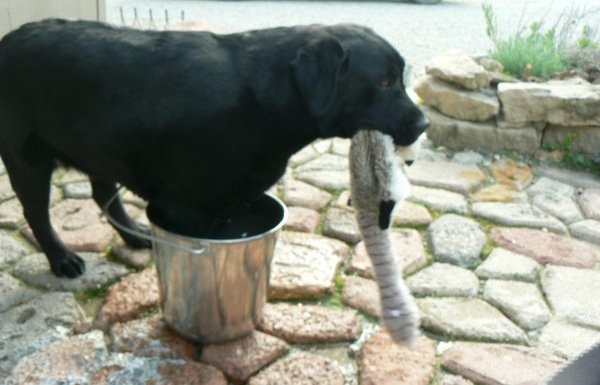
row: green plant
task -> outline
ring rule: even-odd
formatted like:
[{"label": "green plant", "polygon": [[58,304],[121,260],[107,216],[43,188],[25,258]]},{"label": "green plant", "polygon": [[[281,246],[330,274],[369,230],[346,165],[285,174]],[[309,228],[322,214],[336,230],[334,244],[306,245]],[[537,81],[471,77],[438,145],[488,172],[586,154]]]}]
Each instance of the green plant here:
[{"label": "green plant", "polygon": [[591,48],[592,49],[597,49],[599,46],[598,39],[597,34],[598,36],[598,29],[593,28],[588,25],[585,25],[582,30],[581,35],[578,41],[578,47],[580,48],[587,49]]},{"label": "green plant", "polygon": [[491,5],[483,4],[482,6],[486,22],[486,33],[494,43],[495,46],[490,56],[504,65],[505,71],[516,77],[525,77],[532,76],[547,79],[554,73],[568,70],[569,64],[565,49],[557,38],[555,26],[543,31],[543,22],[539,21],[531,23],[528,34],[521,30],[514,35],[504,39],[499,38],[496,18]]},{"label": "green plant", "polygon": [[580,141],[580,135],[576,133],[566,133],[565,141],[558,145],[550,145],[546,146],[546,149],[551,150],[560,150],[564,155],[562,162],[567,167],[578,170],[584,170],[600,172],[600,151],[594,156],[586,153],[575,145]]}]

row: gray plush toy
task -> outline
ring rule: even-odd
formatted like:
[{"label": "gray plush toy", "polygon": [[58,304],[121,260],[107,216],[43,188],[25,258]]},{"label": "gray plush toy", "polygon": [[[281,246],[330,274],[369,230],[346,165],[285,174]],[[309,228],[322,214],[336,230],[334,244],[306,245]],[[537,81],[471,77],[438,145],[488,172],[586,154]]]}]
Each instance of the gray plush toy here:
[{"label": "gray plush toy", "polygon": [[397,154],[391,137],[374,130],[361,130],[353,137],[350,152],[351,196],[351,201],[356,213],[356,217],[365,245],[373,266],[380,293],[384,323],[393,339],[401,344],[412,344],[418,334],[418,315],[412,298],[396,265],[393,248],[390,239],[389,228],[392,221],[393,208],[408,194],[409,183],[401,168],[401,161],[410,162],[414,148],[404,148],[402,154]]}]

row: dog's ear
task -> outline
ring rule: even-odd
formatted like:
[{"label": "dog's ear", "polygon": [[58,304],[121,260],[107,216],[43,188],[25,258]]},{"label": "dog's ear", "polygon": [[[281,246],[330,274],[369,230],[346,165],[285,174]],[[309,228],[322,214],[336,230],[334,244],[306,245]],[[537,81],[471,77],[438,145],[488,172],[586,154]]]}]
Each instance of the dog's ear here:
[{"label": "dog's ear", "polygon": [[323,116],[331,107],[334,101],[337,91],[340,74],[347,66],[348,55],[338,41],[333,36],[324,36],[314,40],[298,51],[297,55],[292,63],[294,72],[295,81],[308,107],[311,116],[318,118]]}]

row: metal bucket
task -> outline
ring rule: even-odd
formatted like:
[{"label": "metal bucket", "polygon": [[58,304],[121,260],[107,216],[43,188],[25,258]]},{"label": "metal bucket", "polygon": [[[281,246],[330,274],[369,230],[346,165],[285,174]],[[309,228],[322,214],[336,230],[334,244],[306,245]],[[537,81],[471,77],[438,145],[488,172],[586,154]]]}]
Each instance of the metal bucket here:
[{"label": "metal bucket", "polygon": [[247,219],[233,218],[230,228],[239,233],[238,238],[228,239],[210,239],[194,238],[171,233],[149,219],[154,237],[152,252],[156,263],[160,288],[160,302],[164,319],[169,326],[182,335],[197,342],[223,342],[241,337],[251,332],[260,320],[267,293],[271,262],[278,234],[287,216],[287,209],[281,201],[269,195],[265,195],[244,212],[249,214]]}]

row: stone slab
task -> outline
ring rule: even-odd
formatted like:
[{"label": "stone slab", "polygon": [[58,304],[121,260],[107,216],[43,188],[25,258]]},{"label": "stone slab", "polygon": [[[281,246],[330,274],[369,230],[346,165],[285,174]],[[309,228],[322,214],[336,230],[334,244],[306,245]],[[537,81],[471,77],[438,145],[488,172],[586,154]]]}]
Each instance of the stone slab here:
[{"label": "stone slab", "polygon": [[430,266],[418,272],[407,279],[406,283],[413,295],[418,296],[434,296],[438,297],[455,296],[464,296],[469,297],[477,295],[479,288],[479,279],[472,271],[448,264],[444,263],[435,263]]},{"label": "stone slab", "polygon": [[105,365],[109,358],[109,354],[101,331],[93,331],[86,334],[75,336],[62,341],[58,341],[22,360],[14,369],[11,377],[6,383],[11,384],[57,384],[72,385],[88,383],[94,375],[98,371]]},{"label": "stone slab", "polygon": [[535,168],[536,174],[542,175],[582,189],[592,188],[593,189],[600,189],[600,177],[594,173],[583,171],[577,171],[570,169],[558,168],[545,165],[540,165]]},{"label": "stone slab", "polygon": [[4,272],[0,272],[0,313],[5,311],[14,306],[24,303],[41,294],[40,291],[29,287],[25,285],[20,281],[16,279],[9,274]]},{"label": "stone slab", "polygon": [[11,229],[18,229],[21,225],[25,223],[25,219],[23,217],[23,209],[18,199],[14,198],[7,201],[0,203],[0,227]]},{"label": "stone slab", "polygon": [[81,182],[75,182],[69,183],[63,186],[64,196],[69,199],[92,199],[92,187],[90,182],[86,181]]},{"label": "stone slab", "polygon": [[452,155],[451,162],[456,163],[467,164],[482,165],[486,162],[485,158],[481,153],[470,150],[466,150],[464,151],[457,152]]},{"label": "stone slab", "polygon": [[442,81],[431,76],[425,76],[418,81],[413,87],[415,91],[423,101],[427,105],[435,108],[444,114],[457,119],[481,122],[489,120],[498,114],[500,110],[500,104],[498,98],[492,90],[480,91],[468,91],[446,82]]},{"label": "stone slab", "polygon": [[138,319],[127,322],[115,324],[110,330],[110,348],[112,352],[131,353],[136,356],[145,357],[152,357],[164,359],[179,359],[194,360],[198,358],[198,347],[193,343],[181,337],[169,329],[162,316],[158,315],[147,318]]},{"label": "stone slab", "polygon": [[310,145],[306,146],[302,149],[294,154],[289,161],[289,166],[296,167],[303,164],[308,162],[318,157],[321,153],[315,149],[314,145]]},{"label": "stone slab", "polygon": [[324,384],[333,385],[345,385],[345,380],[342,368],[335,360],[314,354],[302,352],[296,352],[277,362],[250,379],[247,385],[320,385]]},{"label": "stone slab", "polygon": [[492,163],[490,166],[490,171],[492,175],[497,182],[514,188],[520,191],[525,190],[531,183],[533,179],[533,172],[530,166],[526,163],[506,158],[500,158]]},{"label": "stone slab", "polygon": [[586,218],[596,220],[600,220],[600,188],[586,188],[583,192],[579,197],[578,201],[583,212]]},{"label": "stone slab", "polygon": [[1,314],[0,333],[0,376],[8,374],[21,358],[47,346],[56,341],[65,339],[73,332],[75,325],[81,318],[81,312],[72,293],[58,292],[52,292],[37,297],[30,301],[11,308]]},{"label": "stone slab", "polygon": [[331,207],[328,211],[325,217],[323,231],[323,235],[341,240],[348,243],[353,244],[359,243],[362,239],[355,215],[353,211],[335,207]]},{"label": "stone slab", "polygon": [[429,227],[427,231],[429,241],[436,259],[441,262],[446,262],[465,267],[473,266],[478,261],[482,251],[487,242],[487,237],[479,224],[472,219],[453,214],[446,214],[434,221]]},{"label": "stone slab", "polygon": [[316,210],[308,208],[300,207],[292,207],[294,206],[288,208],[288,217],[286,222],[284,226],[284,230],[301,232],[314,233],[319,225],[321,218],[320,214]]},{"label": "stone slab", "polygon": [[8,232],[0,230],[0,271],[4,270],[11,266],[24,256],[29,253],[29,248],[22,243],[18,241]]},{"label": "stone slab", "polygon": [[80,253],[79,256],[86,262],[86,272],[80,276],[74,279],[56,277],[50,270],[49,263],[44,253],[37,253],[21,258],[15,266],[13,273],[16,277],[33,286],[54,290],[70,291],[79,292],[94,289],[99,289],[115,281],[129,273],[128,269],[121,265],[107,260],[98,254],[94,253]]},{"label": "stone slab", "polygon": [[365,385],[388,385],[397,384],[428,385],[433,377],[436,363],[435,346],[434,341],[422,336],[418,338],[413,347],[404,347],[396,344],[387,333],[380,331],[369,339],[363,347],[360,360],[360,384]]},{"label": "stone slab", "polygon": [[217,368],[224,372],[229,379],[236,383],[245,383],[251,376],[283,355],[289,350],[289,346],[283,341],[275,337],[255,331],[251,335],[237,340],[222,344],[216,344],[204,346],[202,350],[201,361]]},{"label": "stone slab", "polygon": [[568,266],[586,268],[590,268],[594,266],[600,257],[600,252],[583,242],[574,239],[559,235],[538,230],[522,228],[492,228],[489,233],[491,239],[499,246],[527,256],[543,264],[547,263]]},{"label": "stone slab", "polygon": [[475,203],[478,202],[515,202],[522,203],[527,201],[527,195],[523,192],[517,190],[509,186],[502,184],[496,184],[482,188],[470,197],[470,201]]},{"label": "stone slab", "polygon": [[309,208],[316,210],[321,210],[329,203],[332,197],[330,193],[304,182],[296,180],[290,178],[285,181],[284,186],[284,202],[289,206],[297,206]]},{"label": "stone slab", "polygon": [[600,332],[599,330],[571,324],[558,320],[552,320],[545,326],[539,339],[539,343],[540,349],[567,359],[572,359],[595,344],[600,342]]},{"label": "stone slab", "polygon": [[272,263],[269,292],[269,298],[290,299],[320,298],[332,290],[334,277],[341,262],[349,255],[350,251],[347,245],[340,241],[313,234],[289,232],[282,232],[276,246]]},{"label": "stone slab", "polygon": [[490,76],[487,70],[483,66],[479,64],[464,51],[456,50],[451,50],[445,52],[440,55],[433,58],[430,62],[425,65],[426,73],[439,79],[447,81],[469,90],[478,90],[488,86],[490,82]]},{"label": "stone slab", "polygon": [[580,239],[593,244],[600,245],[600,221],[596,220],[589,219],[573,223],[569,226],[570,233],[576,238]]},{"label": "stone slab", "polygon": [[475,272],[480,278],[526,281],[524,282],[536,282],[541,266],[538,262],[530,258],[500,247],[494,249],[481,265],[477,267]]},{"label": "stone slab", "polygon": [[527,194],[533,197],[539,194],[550,194],[561,195],[567,197],[572,197],[575,193],[575,188],[568,184],[543,176],[537,180],[537,181],[527,188]]},{"label": "stone slab", "polygon": [[536,129],[531,126],[507,129],[500,128],[491,122],[473,122],[456,119],[446,116],[429,107],[421,106],[431,124],[427,131],[428,138],[432,140],[435,145],[458,151],[469,149],[492,151],[512,150],[532,154],[540,148],[540,142]]},{"label": "stone slab", "polygon": [[527,340],[524,332],[503,315],[500,311],[481,300],[475,298],[450,297],[446,298],[425,298],[416,300],[417,304],[421,311],[421,323],[425,329],[449,338],[502,342],[523,343]]},{"label": "stone slab", "polygon": [[157,308],[159,304],[159,286],[157,273],[155,268],[149,268],[143,271],[129,275],[119,282],[111,287],[105,301],[96,319],[95,326],[103,330],[107,330],[115,323],[128,321],[137,318],[146,312]]},{"label": "stone slab", "polygon": [[126,354],[112,354],[106,364],[91,380],[90,385],[152,384],[185,385],[227,385],[228,383],[223,373],[212,367],[201,363],[182,360],[151,358],[153,357],[137,357]]},{"label": "stone slab", "polygon": [[600,85],[576,85],[565,83],[561,84],[535,83],[517,82],[519,83],[499,83],[498,88],[498,95],[503,106],[504,118],[507,122],[518,124],[530,122],[548,122],[553,124],[567,126],[600,125],[600,117],[597,112],[600,108]]},{"label": "stone slab", "polygon": [[464,342],[457,342],[443,354],[443,366],[447,369],[463,376],[478,384],[487,385],[521,385],[525,384],[536,385],[543,385],[548,378],[560,367],[563,361],[551,355],[545,354],[528,347],[499,344],[488,344]]},{"label": "stone slab", "polygon": [[266,304],[263,310],[263,316],[257,328],[264,332],[294,343],[329,343],[354,340],[358,338],[363,330],[355,310],[333,308],[311,305],[280,303],[276,304]]},{"label": "stone slab", "polygon": [[488,302],[496,307],[500,310],[518,325],[526,330],[532,330],[539,329],[549,321],[552,315],[545,302],[544,298],[535,284],[515,281],[489,280],[484,284],[483,298]]},{"label": "stone slab", "polygon": [[479,202],[473,204],[471,208],[474,215],[478,216],[502,225],[518,227],[529,227],[539,229],[546,229],[561,234],[567,233],[566,225],[556,218],[544,212],[538,208],[527,203],[512,203],[490,202]]},{"label": "stone slab", "polygon": [[[108,247],[115,234],[112,228],[107,222],[97,205],[91,200],[68,199],[58,203],[50,209],[51,220],[58,235],[68,248],[74,251],[102,252]],[[23,229],[23,234],[31,241],[37,243],[30,228],[27,227]]]},{"label": "stone slab", "polygon": [[443,189],[431,188],[419,186],[411,186],[410,194],[407,198],[407,200],[415,203],[422,204],[435,210],[447,212],[453,212],[461,214],[465,214],[469,212],[468,204],[465,196],[459,193],[448,191]]},{"label": "stone slab", "polygon": [[381,317],[381,306],[378,286],[374,280],[364,278],[356,276],[347,276],[342,291],[342,302],[367,314],[374,317]]},{"label": "stone slab", "polygon": [[295,169],[297,179],[326,190],[343,190],[349,188],[349,180],[348,161],[347,157],[330,154],[323,154],[323,155],[300,166]]},{"label": "stone slab", "polygon": [[411,183],[428,187],[445,189],[464,194],[472,192],[486,180],[486,176],[476,165],[445,162],[435,162],[422,160],[414,163],[411,167],[407,168],[407,176]]},{"label": "stone slab", "polygon": [[[402,270],[404,275],[413,273],[423,267],[428,263],[428,258],[424,248],[421,236],[418,231],[411,229],[392,229],[390,232],[391,242],[395,254],[397,266]],[[370,258],[368,255],[364,242],[360,242],[355,248],[352,258],[347,269],[350,272],[356,272],[368,278],[374,278],[374,272]]]},{"label": "stone slab", "polygon": [[433,220],[432,216],[426,207],[409,201],[402,201],[393,216],[393,223],[397,226],[424,226],[430,224]]},{"label": "stone slab", "polygon": [[558,194],[548,193],[543,193],[533,196],[532,205],[567,224],[570,224],[574,222],[581,221],[583,218],[578,206],[571,197]]},{"label": "stone slab", "polygon": [[333,138],[331,143],[331,147],[329,151],[331,153],[335,155],[338,155],[347,157],[350,153],[351,139],[339,138]]},{"label": "stone slab", "polygon": [[600,271],[560,266],[547,266],[541,274],[541,286],[555,315],[555,319],[561,319],[581,325],[600,329],[600,301],[597,294],[600,293]]}]

